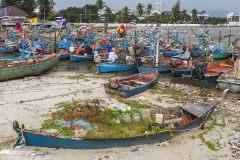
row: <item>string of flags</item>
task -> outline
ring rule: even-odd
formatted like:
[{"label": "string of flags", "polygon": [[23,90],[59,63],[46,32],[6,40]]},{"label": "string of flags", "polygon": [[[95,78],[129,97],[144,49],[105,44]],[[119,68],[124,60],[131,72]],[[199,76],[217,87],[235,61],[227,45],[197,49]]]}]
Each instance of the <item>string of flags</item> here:
[{"label": "string of flags", "polygon": [[135,19],[134,19],[130,21],[130,24],[135,25],[137,24],[137,20]]},{"label": "string of flags", "polygon": [[107,19],[103,16],[102,15],[99,19],[100,21],[105,22],[106,20]]}]

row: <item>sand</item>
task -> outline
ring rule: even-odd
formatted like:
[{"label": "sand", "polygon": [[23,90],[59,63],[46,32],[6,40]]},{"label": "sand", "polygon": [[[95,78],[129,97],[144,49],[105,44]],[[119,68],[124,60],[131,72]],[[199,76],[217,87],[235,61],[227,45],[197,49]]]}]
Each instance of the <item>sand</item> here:
[{"label": "sand", "polygon": [[[0,143],[0,160],[26,160],[30,159],[61,160],[69,159],[74,160],[96,160],[100,159],[105,160],[153,160],[157,159],[176,160],[188,159],[191,160],[208,160],[212,159],[228,160],[233,159],[232,154],[231,146],[228,142],[239,132],[235,131],[237,116],[232,118],[230,123],[225,127],[215,127],[207,136],[208,139],[215,140],[219,140],[220,150],[216,152],[211,150],[198,138],[191,138],[202,131],[197,129],[175,138],[166,146],[142,145],[143,151],[131,152],[131,147],[100,150],[72,150],[54,149],[27,147],[12,149],[13,144],[17,137],[16,133],[12,130],[12,122],[16,120],[24,124],[27,129],[39,129],[43,121],[49,118],[50,114],[56,110],[56,104],[67,101],[78,100],[84,100],[96,98],[103,100],[106,105],[122,106],[119,102],[107,95],[104,90],[103,85],[107,78],[113,76],[108,74],[102,75],[96,75],[94,69],[87,69],[83,72],[79,73],[80,69],[75,69],[70,71],[60,66],[49,72],[37,77],[29,77],[22,79],[14,80],[0,83]],[[132,97],[135,99],[147,101],[157,106],[168,107],[173,107],[182,105],[182,104],[166,95],[153,94],[148,91]],[[234,94],[237,103],[239,95]],[[78,75],[78,80],[71,77]],[[232,112],[229,114],[236,114],[236,112]],[[161,101],[158,100],[161,96]]]}]

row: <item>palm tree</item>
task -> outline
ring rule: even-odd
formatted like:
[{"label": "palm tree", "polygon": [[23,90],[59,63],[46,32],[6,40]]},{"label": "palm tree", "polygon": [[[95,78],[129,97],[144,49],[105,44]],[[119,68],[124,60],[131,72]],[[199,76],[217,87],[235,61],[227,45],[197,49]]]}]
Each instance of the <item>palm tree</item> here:
[{"label": "palm tree", "polygon": [[45,18],[43,19],[47,18],[52,9],[55,4],[53,1],[47,0],[37,0],[37,4],[38,3],[41,15],[40,16],[42,19]]},{"label": "palm tree", "polygon": [[122,15],[125,17],[129,17],[129,12],[130,12],[128,7],[126,6],[125,6],[122,11]]},{"label": "palm tree", "polygon": [[37,4],[35,0],[22,0],[20,4],[19,3],[19,8],[23,10],[30,15],[32,14],[34,10],[37,6]]},{"label": "palm tree", "polygon": [[127,21],[129,17],[129,13],[130,11],[128,7],[126,6],[122,9],[121,13],[122,21],[122,23],[124,18],[125,22]]},{"label": "palm tree", "polygon": [[138,3],[138,5],[136,7],[138,17],[142,16],[144,12],[144,8],[143,10],[144,6],[144,5],[140,3]]},{"label": "palm tree", "polygon": [[150,16],[151,16],[152,11],[153,7],[152,4],[148,4],[146,10],[146,11],[149,17]]},{"label": "palm tree", "polygon": [[99,11],[102,12],[100,11],[104,8],[105,2],[103,0],[96,0],[96,4],[95,4]]}]

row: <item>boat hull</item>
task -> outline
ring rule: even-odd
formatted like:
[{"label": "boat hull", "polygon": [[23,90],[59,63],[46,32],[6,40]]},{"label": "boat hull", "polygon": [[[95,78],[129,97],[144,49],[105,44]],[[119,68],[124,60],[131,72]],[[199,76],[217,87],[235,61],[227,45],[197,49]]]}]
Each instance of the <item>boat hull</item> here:
[{"label": "boat hull", "polygon": [[132,65],[118,64],[108,64],[102,63],[104,64],[99,64],[97,65],[97,69],[99,73],[103,73],[118,72],[123,72],[135,70],[137,69],[136,65]]},{"label": "boat hull", "polygon": [[171,70],[171,68],[167,66],[152,67],[148,66],[139,66],[138,69],[139,72],[141,73],[153,71],[158,71],[158,73],[164,73],[172,71]]},{"label": "boat hull", "polygon": [[0,49],[0,53],[10,53],[13,52],[7,49],[2,49],[4,48]]},{"label": "boat hull", "polygon": [[191,80],[198,83],[203,84],[215,84],[217,80],[217,79],[219,76],[220,75],[216,76],[211,76],[207,77],[205,76],[201,79],[196,78],[192,78]]},{"label": "boat hull", "polygon": [[240,83],[238,83],[230,82],[222,80],[217,80],[218,84],[218,88],[222,90],[224,90],[229,88],[230,91],[236,93],[240,92]]},{"label": "boat hull", "polygon": [[185,53],[183,52],[177,52],[171,51],[173,52],[170,51],[168,52],[163,53],[168,57],[181,56]]},{"label": "boat hull", "polygon": [[192,53],[191,51],[191,56],[194,57],[199,57],[204,55],[204,52],[202,51],[193,51]]},{"label": "boat hull", "polygon": [[[20,146],[22,141],[27,146],[45,147],[52,148],[76,149],[102,149],[118,147],[127,147],[135,145],[148,144],[158,143],[172,139],[173,137],[189,131],[194,128],[203,127],[203,126],[211,115],[215,108],[216,108],[220,101],[216,100],[212,100],[203,104],[201,103],[196,103],[186,107],[182,108],[182,110],[196,116],[194,120],[187,122],[176,128],[172,130],[168,130],[160,132],[155,134],[138,136],[137,137],[119,138],[89,138],[75,139],[63,137],[58,137],[36,133],[29,131],[25,129],[19,129],[18,123],[13,126],[18,135],[18,139],[16,142],[15,146]],[[191,108],[194,107],[194,109]]]},{"label": "boat hull", "polygon": [[157,83],[158,78],[158,74],[156,74],[156,76],[149,82],[145,84],[138,87],[132,89],[128,89],[124,87],[120,87],[116,89],[113,89],[111,88],[109,83],[104,84],[104,86],[106,93],[116,93],[121,95],[126,98],[127,97],[129,97],[137,94],[143,92],[148,89],[153,85],[156,83]]},{"label": "boat hull", "polygon": [[79,62],[90,61],[94,61],[94,56],[87,56],[81,55],[83,56],[79,55],[72,55],[71,57],[71,61],[74,62]]},{"label": "boat hull", "polygon": [[0,70],[0,81],[4,81],[9,80],[20,78],[28,76],[36,76],[53,68],[59,61],[59,57],[53,57],[53,58],[46,60],[29,64],[26,64],[12,67],[6,68],[8,67],[2,68]]},{"label": "boat hull", "polygon": [[182,77],[186,75],[191,75],[192,71],[193,70],[187,69],[183,70],[177,70],[173,71],[173,76],[176,77]]},{"label": "boat hull", "polygon": [[60,54],[59,60],[70,60],[70,54]]},{"label": "boat hull", "polygon": [[[77,139],[59,138],[51,136],[46,136],[25,131],[23,131],[23,134],[25,141],[26,146],[44,147],[51,148],[77,149],[102,149],[120,147],[127,147],[136,145],[147,144],[151,144],[158,143],[170,140],[175,136],[179,135],[192,129],[198,127],[208,118],[206,114],[204,117],[196,119],[196,120],[191,123],[181,127],[176,130],[170,131],[166,131],[158,134],[139,137],[128,138],[120,139],[87,139],[79,140]],[[21,130],[16,130],[17,134],[21,137]],[[18,140],[16,144],[16,145],[20,145],[20,141]]]}]

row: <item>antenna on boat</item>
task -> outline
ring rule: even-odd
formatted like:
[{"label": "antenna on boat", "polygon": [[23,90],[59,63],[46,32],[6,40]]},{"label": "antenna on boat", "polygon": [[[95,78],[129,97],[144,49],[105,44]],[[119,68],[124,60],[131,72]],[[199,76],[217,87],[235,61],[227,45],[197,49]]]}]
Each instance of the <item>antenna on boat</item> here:
[{"label": "antenna on boat", "polygon": [[231,37],[235,36],[236,35],[232,35],[232,31],[230,29],[229,34],[229,35],[224,36],[224,38],[228,38],[228,45],[230,48],[231,44]]}]

